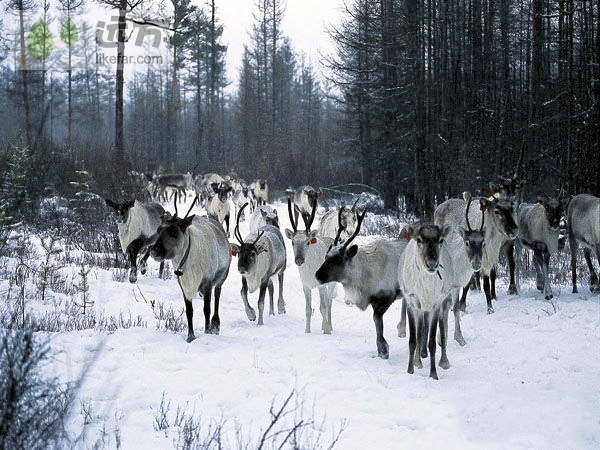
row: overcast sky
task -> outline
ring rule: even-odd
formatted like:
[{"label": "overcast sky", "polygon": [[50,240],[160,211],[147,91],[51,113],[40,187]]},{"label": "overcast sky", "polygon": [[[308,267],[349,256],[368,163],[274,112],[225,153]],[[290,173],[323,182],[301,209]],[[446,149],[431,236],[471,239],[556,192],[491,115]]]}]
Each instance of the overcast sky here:
[{"label": "overcast sky", "polygon": [[[319,62],[320,54],[328,54],[333,52],[335,47],[326,32],[326,27],[339,21],[341,0],[287,0],[285,16],[282,25],[282,33],[291,39],[294,50],[299,53],[304,53],[316,69],[320,69]],[[224,25],[223,38],[224,43],[228,45],[227,60],[227,77],[233,84],[233,90],[237,89],[237,81],[240,68],[244,45],[249,43],[249,34],[254,21],[253,14],[256,10],[255,4],[257,0],[216,0],[218,17]]]}]

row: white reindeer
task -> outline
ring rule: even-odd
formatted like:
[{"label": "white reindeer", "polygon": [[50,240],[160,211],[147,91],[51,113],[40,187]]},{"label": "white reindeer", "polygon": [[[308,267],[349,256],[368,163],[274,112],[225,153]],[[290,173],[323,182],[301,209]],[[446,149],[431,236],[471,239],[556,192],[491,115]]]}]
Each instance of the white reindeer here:
[{"label": "white reindeer", "polygon": [[317,286],[320,298],[320,310],[322,318],[322,332],[330,335],[332,331],[331,310],[332,300],[331,295],[334,285],[333,283],[321,285],[315,277],[315,273],[324,261],[329,247],[333,241],[327,238],[318,238],[316,230],[309,230],[314,220],[316,208],[316,201],[313,206],[311,214],[308,220],[304,220],[305,230],[299,230],[297,222],[294,218],[292,212],[291,199],[288,199],[288,212],[292,228],[285,230],[286,237],[291,240],[294,253],[294,260],[299,272],[305,298],[305,313],[306,317],[305,328],[305,333],[311,333],[311,318],[312,314],[311,295],[311,290]]}]

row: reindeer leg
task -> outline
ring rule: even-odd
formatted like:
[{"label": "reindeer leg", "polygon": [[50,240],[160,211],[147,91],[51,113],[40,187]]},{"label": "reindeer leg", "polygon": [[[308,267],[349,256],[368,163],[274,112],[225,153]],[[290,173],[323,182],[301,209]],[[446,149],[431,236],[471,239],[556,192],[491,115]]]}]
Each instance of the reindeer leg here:
[{"label": "reindeer leg", "polygon": [[590,272],[590,288],[591,292],[595,292],[598,288],[598,277],[595,271],[591,257],[591,250],[588,248],[584,248],[584,256]]},{"label": "reindeer leg", "polygon": [[578,293],[577,286],[577,280],[576,271],[578,244],[577,240],[572,235],[570,231],[571,226],[569,229],[569,241],[571,257],[571,261],[572,283],[572,293]]},{"label": "reindeer leg", "polygon": [[398,337],[402,338],[406,337],[406,329],[407,309],[406,300],[404,297],[402,300],[401,312],[401,316],[400,321],[397,326],[398,333]]},{"label": "reindeer leg", "polygon": [[286,313],[285,302],[283,298],[283,286],[284,274],[283,269],[278,275],[278,286],[279,290],[278,303],[278,314],[284,314]]},{"label": "reindeer leg", "polygon": [[454,335],[454,339],[462,346],[466,345],[466,342],[462,334],[460,323],[460,319],[459,296],[459,289],[453,289],[453,308],[455,323]]},{"label": "reindeer leg", "polygon": [[423,311],[423,319],[421,322],[421,326],[419,346],[420,350],[420,357],[424,359],[428,358],[427,344],[429,323],[430,313],[429,311]]},{"label": "reindeer leg", "polygon": [[263,317],[264,305],[264,300],[267,288],[267,284],[266,283],[260,286],[258,304],[259,317],[258,321],[258,325],[264,325]]},{"label": "reindeer leg", "polygon": [[415,315],[411,308],[409,308],[408,315],[409,339],[409,361],[407,373],[414,374],[415,356],[417,344],[417,334],[418,320]]},{"label": "reindeer leg", "polygon": [[544,249],[542,253],[542,271],[544,282],[544,295],[546,300],[549,300],[553,298],[553,295],[549,280],[549,266],[550,254],[548,250],[546,245],[544,243]]},{"label": "reindeer leg", "polygon": [[248,301],[248,289],[247,282],[245,278],[246,277],[242,277],[242,285],[241,294],[247,316],[250,321],[252,321],[256,320],[256,314],[254,310],[250,305]]},{"label": "reindeer leg", "polygon": [[221,292],[221,286],[219,286],[214,288],[214,312],[211,321],[210,325],[211,333],[218,335],[220,331],[219,305],[220,298]]},{"label": "reindeer leg", "polygon": [[195,338],[194,332],[193,329],[193,308],[191,299],[188,300],[188,299],[184,297],[185,304],[186,310],[186,314],[188,325],[188,334],[187,341],[188,343],[192,342]]},{"label": "reindeer leg", "polygon": [[312,312],[311,299],[312,301],[311,289],[303,285],[303,289],[305,298],[305,333],[311,333],[311,320]]},{"label": "reindeer leg", "polygon": [[163,278],[164,264],[165,266],[164,261],[161,261],[159,268],[159,278],[161,279]]},{"label": "reindeer leg", "polygon": [[229,239],[230,235],[229,225],[230,221],[230,216],[229,214],[225,216],[226,227],[227,231],[227,236]]},{"label": "reindeer leg", "polygon": [[535,268],[536,274],[536,287],[539,291],[543,291],[543,281],[542,270],[543,258],[540,250],[534,246],[533,253],[534,253],[533,260]]},{"label": "reindeer leg", "polygon": [[322,330],[324,334],[331,334],[332,329],[331,324],[331,299],[328,294],[328,290],[327,286],[319,286],[320,308],[322,319]]},{"label": "reindeer leg", "polygon": [[429,325],[429,335],[428,346],[430,358],[430,377],[437,380],[438,378],[436,368],[435,354],[436,350],[436,338],[437,326],[440,319],[439,315],[439,311],[438,307],[434,306],[430,312],[429,317],[429,321],[427,321]]},{"label": "reindeer leg", "polygon": [[204,289],[203,293],[203,297],[204,305],[203,309],[205,321],[205,334],[212,334],[210,324],[211,302],[211,296],[212,290],[210,286],[208,288]]},{"label": "reindeer leg", "polygon": [[393,301],[386,297],[374,297],[371,298],[371,305],[373,309],[373,319],[375,324],[377,339],[378,356],[383,359],[388,359],[389,355],[389,346],[383,335],[383,315],[387,310]]},{"label": "reindeer leg", "polygon": [[492,297],[490,291],[490,277],[487,275],[483,275],[483,286],[486,298],[487,304],[487,314],[491,314],[495,312],[493,307],[492,304]]},{"label": "reindeer leg", "polygon": [[508,291],[508,295],[515,295],[518,293],[517,291],[515,279],[515,245],[513,241],[507,245],[506,253],[509,269],[510,277],[510,281]]},{"label": "reindeer leg", "polygon": [[129,281],[134,284],[137,280],[137,256],[145,241],[145,238],[139,238],[132,241],[128,246],[126,251],[130,261],[130,266]]},{"label": "reindeer leg", "polygon": [[[443,312],[439,320],[440,337],[441,353],[441,357],[438,365],[446,371],[450,366],[450,364],[447,357],[447,353],[446,349],[447,345],[448,323],[448,311],[449,313],[451,299],[449,298],[444,301],[443,307]],[[432,359],[433,362],[433,356]]]},{"label": "reindeer leg", "polygon": [[466,310],[466,299],[470,286],[471,283],[468,283],[463,289],[459,304],[459,310],[463,312],[467,311]]},{"label": "reindeer leg", "polygon": [[274,315],[274,288],[273,283],[271,279],[269,279],[268,282],[267,286],[270,300],[269,309],[269,315]]},{"label": "reindeer leg", "polygon": [[495,290],[496,284],[496,280],[497,276],[496,269],[496,265],[494,265],[490,273],[490,290],[491,298],[492,300],[496,300],[496,288]]},{"label": "reindeer leg", "polygon": [[423,366],[421,358],[422,337],[423,321],[425,320],[425,316],[423,311],[419,309],[415,309],[417,310],[413,313],[417,315],[416,316],[415,326],[416,338],[416,350],[414,354],[414,364],[417,368],[421,369]]}]

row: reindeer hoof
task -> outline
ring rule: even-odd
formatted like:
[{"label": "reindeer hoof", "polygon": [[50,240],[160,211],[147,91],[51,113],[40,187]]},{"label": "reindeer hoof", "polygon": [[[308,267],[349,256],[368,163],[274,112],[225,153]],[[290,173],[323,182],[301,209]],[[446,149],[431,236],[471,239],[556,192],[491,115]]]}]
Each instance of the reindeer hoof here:
[{"label": "reindeer hoof", "polygon": [[379,343],[378,344],[378,356],[383,359],[388,359],[389,357],[389,346],[386,341]]},{"label": "reindeer hoof", "polygon": [[137,273],[133,272],[130,272],[129,277],[130,284],[131,283],[136,283],[137,279]]},{"label": "reindeer hoof", "polygon": [[546,300],[551,300],[553,298],[553,294],[546,294],[545,297]]},{"label": "reindeer hoof", "polygon": [[435,371],[431,371],[430,373],[430,377],[435,380],[438,380],[439,379],[437,373]]},{"label": "reindeer hoof", "polygon": [[493,314],[495,312],[493,307],[491,306],[487,308],[487,313],[489,314]]},{"label": "reindeer hoof", "polygon": [[518,290],[517,292],[516,286],[512,285],[510,285],[508,291],[508,295],[518,295]]},{"label": "reindeer hoof", "polygon": [[410,374],[414,374],[414,366],[409,366],[407,372]]},{"label": "reindeer hoof", "polygon": [[247,316],[250,321],[255,321],[256,319],[256,314],[254,310],[252,309],[247,309],[246,312]]},{"label": "reindeer hoof", "polygon": [[440,359],[439,364],[440,367],[445,370],[449,369],[450,365],[450,364],[447,358],[445,359]]},{"label": "reindeer hoof", "polygon": [[193,333],[189,333],[186,342],[191,343],[194,339],[195,341],[195,335]]},{"label": "reindeer hoof", "polygon": [[454,339],[458,342],[460,346],[465,346],[466,344],[466,343],[465,339],[461,336],[455,336]]}]

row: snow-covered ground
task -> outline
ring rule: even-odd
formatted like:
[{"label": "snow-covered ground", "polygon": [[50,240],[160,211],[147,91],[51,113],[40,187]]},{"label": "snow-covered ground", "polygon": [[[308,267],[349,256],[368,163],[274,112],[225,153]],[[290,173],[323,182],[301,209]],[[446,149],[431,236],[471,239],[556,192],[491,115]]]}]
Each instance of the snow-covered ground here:
[{"label": "snow-covered ground", "polygon": [[[62,380],[71,380],[84,373],[77,395],[90,416],[76,411],[70,417],[71,432],[85,431],[77,447],[90,448],[105,436],[105,447],[115,448],[114,430],[118,429],[123,449],[171,449],[178,436],[172,425],[178,405],[201,417],[204,424],[225,421],[225,448],[236,448],[235,428],[255,437],[269,424],[269,407],[280,404],[294,388],[304,403],[304,413],[322,423],[323,443],[328,441],[345,420],[345,427],[335,448],[346,449],[449,448],[600,448],[600,298],[581,285],[580,294],[571,294],[568,286],[553,286],[558,310],[554,309],[531,284],[524,284],[521,296],[509,297],[501,278],[494,315],[487,315],[483,293],[470,294],[462,326],[467,345],[462,348],[452,339],[448,347],[450,370],[438,369],[440,381],[430,380],[427,359],[414,375],[407,374],[408,339],[397,337],[396,327],[400,314],[400,301],[386,312],[384,333],[390,346],[390,360],[378,359],[371,310],[363,312],[344,303],[341,288],[332,308],[333,335],[322,335],[317,292],[313,296],[313,334],[304,334],[304,296],[288,240],[288,262],[284,284],[287,315],[265,316],[265,325],[260,327],[246,318],[240,294],[241,280],[234,258],[220,301],[221,334],[217,336],[203,334],[202,300],[194,299],[196,340],[186,344],[186,331],[175,333],[157,330],[151,300],[183,310],[183,299],[175,278],[161,280],[156,277],[158,265],[150,262],[150,276],[140,276],[136,285],[114,281],[111,271],[94,269],[91,279],[91,294],[97,314],[142,316],[148,327],[121,329],[112,334],[90,331],[53,334],[51,340],[52,349],[58,352],[51,367]],[[163,394],[170,403],[170,432],[156,431],[153,426]],[[277,205],[283,229],[290,226],[285,205]],[[241,225],[242,236],[246,234],[247,222]],[[251,304],[256,305],[257,295],[250,295]]]}]

